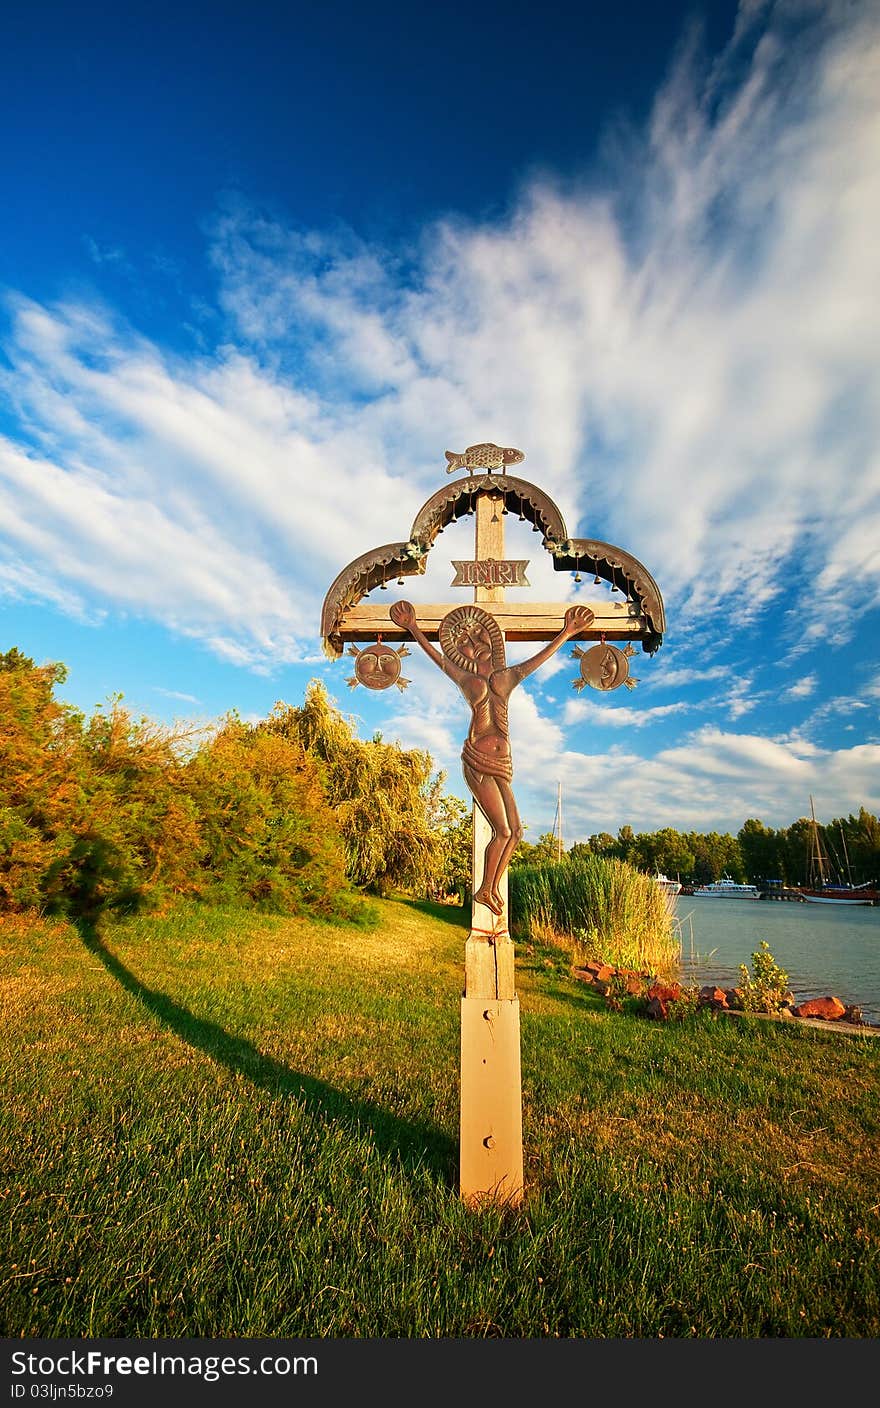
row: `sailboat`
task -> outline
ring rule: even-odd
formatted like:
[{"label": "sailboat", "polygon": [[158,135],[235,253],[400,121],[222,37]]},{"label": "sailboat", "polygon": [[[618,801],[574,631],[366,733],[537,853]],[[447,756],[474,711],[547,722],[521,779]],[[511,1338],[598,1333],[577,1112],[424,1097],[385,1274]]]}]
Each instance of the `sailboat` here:
[{"label": "sailboat", "polygon": [[[851,874],[848,875],[848,884],[836,883],[831,879],[829,860],[822,847],[812,796],[810,796],[811,820],[811,846],[808,873],[808,885],[801,887],[794,887],[803,900],[812,903],[846,905],[871,905],[880,902],[880,892],[870,881],[859,885],[853,884]],[[845,839],[841,830],[841,837],[845,848]]]}]

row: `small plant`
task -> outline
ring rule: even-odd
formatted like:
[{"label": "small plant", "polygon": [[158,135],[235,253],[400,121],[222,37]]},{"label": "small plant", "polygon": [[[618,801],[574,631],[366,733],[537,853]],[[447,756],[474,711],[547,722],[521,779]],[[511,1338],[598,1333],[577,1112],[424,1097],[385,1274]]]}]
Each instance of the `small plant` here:
[{"label": "small plant", "polygon": [[700,990],[698,986],[685,986],[680,989],[679,995],[674,1001],[669,1003],[668,1010],[669,1017],[675,1021],[684,1021],[693,1018],[702,1011],[700,1000]]},{"label": "small plant", "polygon": [[776,964],[766,941],[761,941],[759,949],[752,953],[753,974],[749,974],[746,964],[740,965],[741,980],[740,995],[743,1010],[751,1012],[777,1013],[788,998],[789,975]]},{"label": "small plant", "polygon": [[605,1003],[610,1010],[618,1012],[637,1010],[644,1006],[644,1000],[636,998],[629,989],[625,975],[614,972],[607,982],[605,996]]},{"label": "small plant", "polygon": [[585,960],[598,957],[601,953],[602,937],[597,927],[575,927],[572,931],[573,946],[577,957]]}]

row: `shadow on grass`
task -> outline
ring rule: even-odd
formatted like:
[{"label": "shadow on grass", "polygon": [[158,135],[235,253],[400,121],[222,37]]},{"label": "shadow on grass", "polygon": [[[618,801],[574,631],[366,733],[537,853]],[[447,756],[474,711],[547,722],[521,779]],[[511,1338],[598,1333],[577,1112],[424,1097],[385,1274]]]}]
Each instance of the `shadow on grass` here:
[{"label": "shadow on grass", "polygon": [[377,1104],[352,1098],[336,1088],[309,1075],[292,1070],[282,1062],[261,1052],[252,1042],[229,1033],[217,1023],[199,1017],[161,991],[146,986],[105,945],[93,924],[80,920],[75,925],[86,948],[124,989],[188,1044],[274,1096],[294,1096],[311,1113],[328,1120],[370,1128],[379,1151],[398,1160],[404,1168],[426,1167],[450,1185],[457,1179],[457,1145],[437,1128],[402,1120]]},{"label": "shadow on grass", "polygon": [[405,897],[400,897],[398,902],[411,909],[465,931],[465,938],[469,932],[471,912],[470,905],[465,908],[457,905],[453,905],[427,900],[417,900]]},{"label": "shadow on grass", "polygon": [[545,997],[583,1013],[607,1010],[604,999],[596,990],[570,976],[568,972],[548,965],[539,957],[532,955],[518,960],[518,970],[540,984],[540,990]]}]

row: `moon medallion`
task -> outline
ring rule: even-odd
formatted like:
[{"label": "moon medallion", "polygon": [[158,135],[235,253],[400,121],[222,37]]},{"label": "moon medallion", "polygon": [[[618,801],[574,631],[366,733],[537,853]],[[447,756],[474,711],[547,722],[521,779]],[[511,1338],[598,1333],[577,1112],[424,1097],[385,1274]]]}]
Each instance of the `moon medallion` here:
[{"label": "moon medallion", "polygon": [[603,692],[612,690],[624,685],[631,690],[638,681],[629,676],[629,657],[635,653],[629,642],[624,650],[603,642],[585,651],[576,646],[572,654],[580,660],[580,678],[574,681],[573,686],[578,692],[586,685]]}]

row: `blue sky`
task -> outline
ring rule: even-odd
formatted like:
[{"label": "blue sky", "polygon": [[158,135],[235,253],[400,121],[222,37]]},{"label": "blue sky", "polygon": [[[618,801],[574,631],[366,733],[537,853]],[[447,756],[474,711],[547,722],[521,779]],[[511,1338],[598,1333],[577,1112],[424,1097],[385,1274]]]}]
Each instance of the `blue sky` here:
[{"label": "blue sky", "polygon": [[[659,654],[634,657],[635,691],[575,693],[576,664],[565,651],[515,693],[511,714],[516,790],[531,839],[551,828],[561,780],[566,843],[621,826],[736,830],[749,815],[779,827],[816,807],[820,819],[880,806],[880,341],[877,330],[880,281],[880,17],[875,7],[800,0],[730,4],[401,5],[21,6],[5,17],[0,73],[4,215],[0,243],[0,642],[69,666],[65,697],[88,711],[119,690],[134,713],[209,725],[231,709],[256,719],[318,677],[361,729],[428,749],[463,798],[458,756],[467,721],[457,692],[416,654],[405,666],[412,685],[392,698],[346,687],[351,661],[325,661],[319,643],[320,602],[338,570],[364,550],[406,537],[416,510],[446,479],[444,453],[485,439],[526,451],[518,472],[556,499],[572,535],[605,539],[635,553],[661,585],[669,627]],[[443,537],[412,598],[450,600],[448,559],[470,555],[471,523]],[[534,597],[576,599],[576,585],[539,562],[539,540],[511,525],[508,555],[529,558]]]}]

